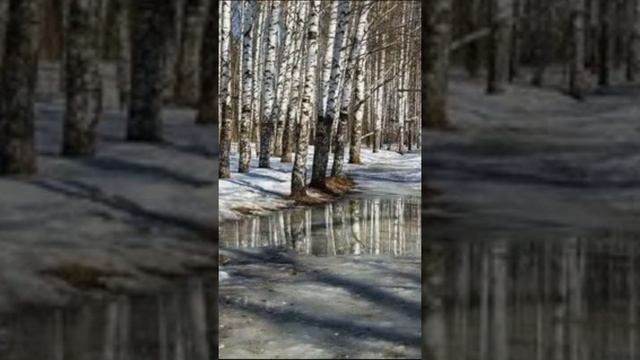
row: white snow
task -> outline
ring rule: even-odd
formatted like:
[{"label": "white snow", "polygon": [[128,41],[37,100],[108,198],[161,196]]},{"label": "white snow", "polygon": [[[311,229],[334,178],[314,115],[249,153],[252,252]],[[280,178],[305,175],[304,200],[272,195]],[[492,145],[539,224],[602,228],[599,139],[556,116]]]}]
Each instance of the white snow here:
[{"label": "white snow", "polygon": [[483,82],[455,75],[450,86],[451,120],[458,130],[453,132],[425,131],[423,135],[426,156],[425,163],[428,184],[443,193],[429,202],[438,211],[444,211],[457,219],[455,226],[443,228],[448,237],[462,236],[476,237],[479,230],[488,238],[491,230],[500,232],[511,228],[517,236],[539,236],[542,229],[573,233],[578,229],[589,231],[605,227],[638,231],[640,180],[640,87],[636,84],[623,84],[589,94],[584,102],[578,102],[563,94],[556,88],[535,88],[514,83],[504,95],[485,96]]},{"label": "white snow", "polygon": [[[41,84],[39,98],[45,100],[36,105],[36,145],[38,153],[38,173],[33,176],[0,176],[0,314],[22,304],[47,305],[61,305],[82,292],[49,272],[66,267],[73,267],[103,271],[114,275],[102,276],[99,280],[108,289],[114,290],[146,287],[157,282],[158,274],[189,274],[193,267],[215,267],[215,247],[213,242],[202,241],[217,231],[216,202],[216,126],[194,126],[194,111],[182,109],[164,109],[164,143],[154,144],[125,142],[125,113],[114,110],[113,103],[106,101],[104,117],[98,127],[97,155],[93,158],[67,158],[59,156],[61,144],[63,105],[59,98],[50,98]],[[106,91],[106,99],[113,99],[113,91]]]},{"label": "white snow", "polygon": [[[240,208],[252,209],[254,213],[263,213],[273,210],[290,206],[294,203],[286,198],[290,193],[291,169],[292,163],[281,163],[279,157],[272,157],[270,169],[258,168],[257,158],[253,155],[249,173],[243,174],[237,172],[238,164],[238,154],[233,143],[231,158],[231,179],[219,179],[219,218],[221,222],[240,218],[243,214],[233,209]],[[354,191],[358,191],[377,194],[420,196],[421,188],[421,155],[419,151],[408,152],[402,155],[395,151],[381,150],[374,154],[370,149],[363,147],[361,157],[364,164],[358,165],[345,163],[345,173],[356,181],[357,185]],[[307,180],[310,178],[313,155],[313,145],[309,149],[307,172]],[[329,170],[333,161],[330,160]]]}]

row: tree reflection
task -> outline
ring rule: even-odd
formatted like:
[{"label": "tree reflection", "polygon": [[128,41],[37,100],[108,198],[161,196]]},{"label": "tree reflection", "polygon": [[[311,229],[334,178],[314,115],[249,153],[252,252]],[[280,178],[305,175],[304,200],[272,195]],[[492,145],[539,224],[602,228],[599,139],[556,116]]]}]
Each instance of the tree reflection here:
[{"label": "tree reflection", "polygon": [[213,327],[209,322],[209,314],[216,304],[211,293],[205,290],[203,279],[193,279],[173,291],[153,296],[121,296],[106,303],[88,303],[79,307],[59,309],[39,310],[10,319],[5,323],[4,330],[5,338],[1,338],[3,360],[26,360],[41,359],[64,360],[208,360],[216,356],[210,352],[217,343]]},{"label": "tree reflection", "polygon": [[[543,241],[533,242],[506,240],[467,242],[434,242],[427,245],[438,249],[436,257],[423,260],[430,272],[425,281],[428,306],[424,315],[426,353],[436,360],[461,359],[537,359],[635,359],[637,355],[638,324],[637,319],[637,244],[624,239],[587,240],[574,237],[552,243]],[[442,278],[440,290],[435,284]]]},{"label": "tree reflection", "polygon": [[299,254],[321,256],[350,255],[370,255],[419,256],[421,250],[420,227],[420,199],[410,198],[355,198],[313,208],[301,208],[278,212],[271,215],[254,217],[221,225],[221,245],[228,247],[259,247],[263,246],[282,247],[295,251]]}]

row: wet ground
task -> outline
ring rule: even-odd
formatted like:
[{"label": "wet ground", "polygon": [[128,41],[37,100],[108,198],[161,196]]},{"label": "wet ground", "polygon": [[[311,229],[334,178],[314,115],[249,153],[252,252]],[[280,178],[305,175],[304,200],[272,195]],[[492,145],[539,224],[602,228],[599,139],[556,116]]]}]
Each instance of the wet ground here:
[{"label": "wet ground", "polygon": [[640,87],[628,85],[615,87],[591,94],[584,103],[577,102],[553,90],[514,86],[503,96],[490,97],[482,95],[482,84],[456,80],[452,84],[452,118],[459,131],[424,134],[425,160],[431,186],[441,193],[425,202],[426,242],[424,307],[424,353],[427,359],[441,360],[614,359],[639,359],[638,278],[640,235],[640,101]]},{"label": "wet ground", "polygon": [[221,243],[224,264],[221,268],[225,275],[220,282],[220,358],[420,358],[420,254],[420,199],[407,197],[354,197],[323,206],[294,209],[222,224]]},{"label": "wet ground", "polygon": [[0,357],[4,360],[90,360],[94,359],[115,360],[161,360],[174,359],[207,360],[216,358],[216,339],[215,298],[212,278],[193,278],[186,281],[179,281],[151,294],[110,295],[99,300],[89,301],[63,308],[30,307],[0,320]]}]

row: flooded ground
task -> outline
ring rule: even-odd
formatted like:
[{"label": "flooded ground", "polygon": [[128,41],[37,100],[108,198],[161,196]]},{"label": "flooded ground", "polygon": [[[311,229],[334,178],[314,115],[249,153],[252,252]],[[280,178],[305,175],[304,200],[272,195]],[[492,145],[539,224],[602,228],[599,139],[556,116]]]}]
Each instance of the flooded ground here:
[{"label": "flooded ground", "polygon": [[430,263],[427,280],[430,306],[425,325],[426,344],[433,353],[432,359],[492,359],[496,360],[517,359],[627,359],[631,360],[640,358],[640,327],[638,321],[640,278],[640,238],[603,237],[597,239],[579,238],[568,238],[561,241],[485,241],[432,244],[431,252],[439,259]]},{"label": "flooded ground", "polygon": [[459,129],[451,133],[424,133],[425,164],[429,170],[429,185],[440,193],[425,201],[424,220],[426,225],[424,271],[424,357],[433,360],[566,360],[640,359],[638,309],[640,234],[640,155],[638,122],[640,87],[628,85],[603,89],[588,96],[585,102],[577,102],[553,90],[514,85],[506,94],[496,97],[482,96],[483,84],[455,79],[452,84],[452,118]]},{"label": "flooded ground", "polygon": [[165,360],[172,359],[207,360],[216,358],[216,324],[214,283],[212,278],[194,278],[187,281],[180,281],[160,292],[144,295],[115,295],[104,301],[86,301],[79,305],[62,308],[28,308],[0,321],[0,358],[4,360],[33,360],[37,359],[60,360]]},{"label": "flooded ground", "polygon": [[420,225],[420,199],[408,197],[355,197],[318,207],[294,209],[223,224],[221,230],[221,251],[225,264],[221,268],[225,275],[220,282],[220,358],[420,358],[420,256],[421,248]]}]

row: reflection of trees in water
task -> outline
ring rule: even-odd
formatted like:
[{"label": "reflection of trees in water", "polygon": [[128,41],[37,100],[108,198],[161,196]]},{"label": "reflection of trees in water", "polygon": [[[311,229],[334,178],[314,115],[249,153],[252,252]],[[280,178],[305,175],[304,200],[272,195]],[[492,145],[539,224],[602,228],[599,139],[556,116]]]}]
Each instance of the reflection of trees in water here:
[{"label": "reflection of trees in water", "polygon": [[637,354],[637,286],[636,268],[638,259],[636,244],[628,239],[618,241],[609,239],[600,241],[572,238],[552,243],[546,242],[491,241],[432,243],[427,246],[439,249],[426,251],[436,257],[422,260],[428,270],[425,277],[427,310],[424,315],[426,355],[433,359],[568,359],[573,360],[614,358],[635,359]]},{"label": "reflection of trees in water", "polygon": [[325,256],[351,254],[382,254],[400,256],[408,255],[419,256],[421,247],[420,230],[420,203],[402,198],[390,199],[352,199],[320,207],[293,209],[266,216],[246,218],[239,221],[223,225],[221,230],[223,246],[239,247],[280,246],[292,249],[301,254]]},{"label": "reflection of trees in water", "polygon": [[87,360],[91,359],[110,360],[163,360],[178,359],[209,360],[217,355],[217,329],[211,325],[216,323],[213,312],[215,302],[212,294],[205,290],[203,280],[192,279],[175,291],[153,296],[121,296],[107,303],[85,304],[75,308],[39,310],[10,320],[6,325],[7,339],[0,339],[8,345],[2,352],[2,359],[13,360],[41,359],[62,360]]}]

